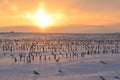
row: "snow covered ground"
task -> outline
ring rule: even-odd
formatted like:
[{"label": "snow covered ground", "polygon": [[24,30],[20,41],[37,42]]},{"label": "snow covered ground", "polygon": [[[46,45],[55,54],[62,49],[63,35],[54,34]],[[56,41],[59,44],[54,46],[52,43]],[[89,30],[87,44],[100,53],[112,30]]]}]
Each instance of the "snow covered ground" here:
[{"label": "snow covered ground", "polygon": [[[3,51],[0,51],[0,80],[120,80],[120,55],[119,53],[113,54],[110,53],[110,50],[108,50],[108,53],[104,54],[102,53],[98,54],[86,55],[83,57],[81,57],[81,53],[79,47],[77,52],[78,53],[78,57],[69,57],[67,59],[65,55],[63,55],[63,57],[60,57],[59,54],[56,58],[56,60],[54,59],[42,59],[40,60],[39,56],[36,56],[33,61],[32,61],[29,63],[25,61],[19,61],[19,52],[9,51],[8,51],[5,55]],[[15,59],[11,57],[11,54],[13,54],[13,52],[17,59],[16,63],[15,60]],[[64,52],[61,50],[62,53],[67,53],[65,52]],[[53,56],[51,55],[46,53],[46,55],[48,55]],[[62,48],[64,49],[64,45]],[[84,49],[82,49],[83,51],[84,53]],[[35,72],[37,73],[39,74],[35,74]],[[77,46],[72,46],[75,47]],[[5,38],[7,38],[6,36]],[[18,45],[17,43],[16,45]],[[48,52],[49,54],[49,51]]]},{"label": "snow covered ground", "polygon": [[[35,62],[29,63],[15,62],[10,58],[8,56],[2,57],[1,55],[0,60],[0,80],[103,80],[99,77],[101,76],[107,80],[120,80],[116,78],[116,75],[119,79],[120,75],[120,54],[112,54],[106,55],[108,54],[103,54],[101,55],[90,55],[83,57],[85,58],[80,58],[70,59],[60,60],[59,62],[51,61],[44,61],[35,60]],[[40,73],[38,74],[34,74],[33,72],[34,70],[38,72]],[[105,64],[99,61],[103,61],[107,64]],[[61,72],[57,71],[59,70],[63,71]]]}]

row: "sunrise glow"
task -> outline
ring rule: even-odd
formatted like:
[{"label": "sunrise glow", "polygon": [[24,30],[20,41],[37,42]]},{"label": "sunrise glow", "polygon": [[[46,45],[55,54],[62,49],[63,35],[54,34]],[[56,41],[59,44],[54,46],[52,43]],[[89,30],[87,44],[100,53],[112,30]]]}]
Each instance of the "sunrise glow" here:
[{"label": "sunrise glow", "polygon": [[41,7],[33,16],[33,20],[34,20],[36,24],[42,28],[44,28],[50,25],[51,25],[51,20],[52,20],[49,14],[48,16]]},{"label": "sunrise glow", "polygon": [[36,25],[40,27],[42,29],[48,28],[48,27],[57,25],[62,23],[62,19],[65,18],[65,14],[64,14],[60,12],[52,13],[51,12],[47,13],[44,7],[45,7],[44,3],[41,3],[40,6],[40,8],[36,11],[33,13],[28,13],[24,16],[27,18],[32,20],[34,25]]},{"label": "sunrise glow", "polygon": [[33,13],[29,13],[24,16],[27,17],[27,18],[32,20],[35,26],[36,25],[40,27],[40,28],[44,29],[52,24],[52,19],[51,15],[50,15],[45,12],[43,3],[41,3],[40,7],[37,11]]},{"label": "sunrise glow", "polygon": [[[40,31],[49,32],[56,32],[54,33],[62,32],[69,33],[74,32],[72,33],[81,32],[91,32],[89,33],[96,32],[119,32],[120,30],[119,23],[120,25],[120,10],[119,12],[120,6],[120,0],[112,0],[108,1],[104,0],[11,0],[0,0],[0,31],[5,31],[5,32],[13,30],[18,32],[22,31],[27,32],[25,31],[32,32],[42,32]],[[27,27],[24,26],[29,26]]]}]

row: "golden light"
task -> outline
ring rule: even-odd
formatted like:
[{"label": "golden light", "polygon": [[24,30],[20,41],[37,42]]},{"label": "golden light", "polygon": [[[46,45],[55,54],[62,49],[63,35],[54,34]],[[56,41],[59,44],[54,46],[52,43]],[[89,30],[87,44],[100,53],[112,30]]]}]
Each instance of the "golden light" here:
[{"label": "golden light", "polygon": [[40,26],[42,28],[44,28],[51,25],[51,22],[52,20],[49,14],[48,16],[42,8],[40,8],[34,15],[33,13],[33,18],[36,24]]},{"label": "golden light", "polygon": [[[33,14],[29,13],[28,13],[24,16],[32,20],[33,20],[34,24],[38,26],[43,29],[48,28],[46,27],[52,26],[56,24],[58,24],[56,23],[61,21],[60,20],[63,21],[61,20],[64,16],[65,15],[59,12],[50,14],[49,15],[46,11],[45,13],[44,4],[45,3],[41,3],[41,5],[39,9],[35,12]],[[59,21],[58,21],[58,20],[59,20]]]},{"label": "golden light", "polygon": [[45,12],[44,8],[44,4],[42,2],[41,5],[40,9],[37,10],[39,11],[36,11],[33,15],[32,13],[31,17],[33,20],[35,24],[36,25],[40,26],[42,29],[46,28],[46,27],[51,25],[52,21],[52,17]]}]

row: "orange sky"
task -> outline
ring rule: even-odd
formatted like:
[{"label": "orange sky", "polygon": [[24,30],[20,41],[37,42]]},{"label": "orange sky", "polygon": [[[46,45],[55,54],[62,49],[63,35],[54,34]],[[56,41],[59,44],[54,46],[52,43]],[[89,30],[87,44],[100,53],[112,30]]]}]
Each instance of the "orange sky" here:
[{"label": "orange sky", "polygon": [[[39,18],[40,16],[36,15],[38,16],[34,18],[28,16],[32,16],[39,11],[41,8],[41,4],[44,4],[44,10],[46,14],[47,15],[51,17],[49,21],[50,22],[48,26],[52,26],[53,27],[48,27],[42,32],[75,32],[73,33],[78,32],[76,33],[83,32],[119,32],[120,30],[119,26],[120,20],[120,0],[0,0],[0,29],[1,33],[2,31],[6,32],[11,30],[20,32],[22,31],[27,32],[39,32],[43,31],[41,29],[40,30],[41,26],[38,31],[38,27],[34,27],[35,28],[33,31],[33,27],[28,27],[24,27],[23,26],[28,25],[36,26],[36,23],[39,23]],[[15,27],[10,27],[10,26],[14,26]],[[19,27],[21,26],[23,27],[20,28]],[[39,26],[38,24],[37,26]],[[20,26],[18,27],[16,26]],[[8,27],[5,27],[6,26]]]}]

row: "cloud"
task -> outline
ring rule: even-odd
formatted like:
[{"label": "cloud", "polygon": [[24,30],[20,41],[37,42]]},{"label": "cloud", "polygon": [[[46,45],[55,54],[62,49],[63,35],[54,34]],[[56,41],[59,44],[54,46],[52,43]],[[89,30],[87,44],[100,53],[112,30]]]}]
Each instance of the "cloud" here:
[{"label": "cloud", "polygon": [[46,30],[47,32],[56,33],[65,33],[63,32],[68,33],[110,33],[119,32],[120,30],[119,25],[120,27],[120,24],[110,24],[106,25],[70,25],[62,27],[61,26],[59,27],[48,28],[50,29]]},{"label": "cloud", "polygon": [[18,12],[18,7],[13,3],[8,0],[2,0],[0,1],[1,3],[0,4],[1,16],[11,16],[17,14],[18,14],[17,10]]},{"label": "cloud", "polygon": [[38,27],[34,26],[8,26],[4,27],[0,27],[0,32],[12,32],[10,31],[19,32],[41,32],[41,31]]},{"label": "cloud", "polygon": [[49,7],[49,10],[53,11],[57,9],[63,9],[64,13],[67,15],[68,21],[68,22],[71,21],[75,23],[76,24],[80,23],[81,25],[82,23],[85,24],[89,23],[94,24],[92,23],[98,24],[98,23],[103,25],[104,24],[112,23],[116,23],[120,22],[120,9],[119,11],[120,7],[120,0],[58,0],[60,1],[56,0],[44,0],[46,3],[46,7]]},{"label": "cloud", "polygon": [[[120,6],[120,0],[58,0],[60,1],[56,0],[44,0],[43,3],[44,1],[46,5],[45,5],[47,10],[49,11],[53,11],[54,13],[54,10],[58,9],[62,9],[68,13],[77,12],[86,12],[90,13],[103,14],[108,16],[109,15],[114,17],[114,15],[117,16],[120,14],[120,10],[119,12]],[[37,10],[40,6],[41,1],[37,0],[33,1],[34,0],[0,0],[1,1],[0,5],[1,4],[0,6],[2,6],[1,9],[1,10],[16,11],[18,8],[19,10],[17,11],[22,12],[29,11],[33,11]]]},{"label": "cloud", "polygon": [[[100,12],[100,11],[104,12],[102,11],[107,12],[111,12],[118,11],[120,8],[120,0],[85,0],[80,0],[80,4],[81,3],[80,5],[84,6],[84,8],[83,9],[96,11]],[[84,2],[82,3],[81,2],[81,1]],[[82,5],[82,4],[86,4],[84,5]]]},{"label": "cloud", "polygon": [[[74,30],[74,32],[81,32],[83,31],[81,30],[88,32],[86,31],[90,32],[94,31],[94,32],[98,31],[103,32],[116,31],[120,30],[119,26],[115,27],[112,24],[120,23],[120,0],[43,0],[41,1],[45,3],[45,9],[49,15],[50,14],[61,13],[65,15],[64,19],[62,19],[62,24],[65,24],[62,26],[69,26],[69,28],[67,27],[65,27],[65,30],[61,30],[64,32],[69,32]],[[37,11],[40,7],[41,0],[0,0],[0,19],[2,20],[0,26],[3,25],[16,25],[20,24],[22,25],[27,24],[32,25],[32,22],[25,18],[27,12],[32,13],[33,13]],[[63,29],[63,27],[61,28],[55,27],[56,32],[57,30],[61,31],[60,29]],[[89,25],[83,27],[80,25]],[[18,22],[14,22],[17,20],[19,20]],[[53,31],[52,29],[51,31]],[[94,26],[91,26],[92,25]],[[91,27],[88,27],[89,26]],[[82,27],[82,30],[81,29]]]}]

